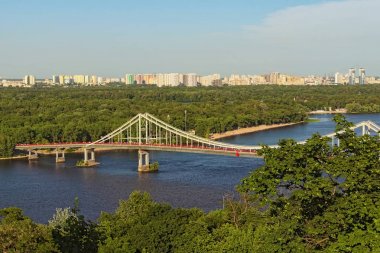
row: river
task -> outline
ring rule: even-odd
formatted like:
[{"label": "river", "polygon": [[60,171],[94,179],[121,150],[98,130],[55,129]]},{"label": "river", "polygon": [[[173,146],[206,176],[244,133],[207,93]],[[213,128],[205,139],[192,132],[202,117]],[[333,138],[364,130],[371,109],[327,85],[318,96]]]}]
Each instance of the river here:
[{"label": "river", "polygon": [[[0,161],[0,208],[15,206],[22,208],[27,215],[37,222],[46,223],[52,216],[56,208],[72,207],[75,197],[79,198],[81,211],[87,218],[95,220],[101,211],[113,212],[121,199],[126,199],[133,190],[148,191],[156,201],[167,202],[176,207],[197,207],[207,211],[222,207],[222,201],[224,193],[233,193],[236,185],[253,170],[263,165],[263,160],[258,158],[244,158],[178,153],[151,152],[151,161],[158,161],[160,165],[160,172],[150,174],[137,174],[137,153],[129,151],[118,152],[102,152],[97,154],[97,160],[101,164],[95,168],[76,168],[75,163],[82,158],[82,154],[67,154],[66,164],[55,164],[55,156],[44,156],[36,161],[18,160]],[[220,141],[246,145],[263,144],[276,144],[279,139],[292,138],[300,141],[306,139],[316,132],[326,134],[334,131],[335,126],[331,119],[333,115],[313,115],[319,122],[308,123],[244,135],[226,138]],[[346,115],[349,120],[356,123],[365,120],[372,120],[380,125],[380,114]]]}]

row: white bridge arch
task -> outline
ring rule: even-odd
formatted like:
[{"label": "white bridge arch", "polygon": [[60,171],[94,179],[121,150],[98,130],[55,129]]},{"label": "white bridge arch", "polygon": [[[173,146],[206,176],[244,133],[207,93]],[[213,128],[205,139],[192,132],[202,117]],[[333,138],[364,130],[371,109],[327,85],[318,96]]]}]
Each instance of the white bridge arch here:
[{"label": "white bridge arch", "polygon": [[235,151],[247,153],[254,153],[262,147],[260,146],[253,146],[237,145],[220,142],[200,137],[188,132],[178,129],[148,113],[137,115],[117,129],[96,141],[86,145],[87,149],[100,144],[128,144],[144,146],[148,145],[161,147],[169,146],[181,148],[196,148],[220,150],[231,151]]}]

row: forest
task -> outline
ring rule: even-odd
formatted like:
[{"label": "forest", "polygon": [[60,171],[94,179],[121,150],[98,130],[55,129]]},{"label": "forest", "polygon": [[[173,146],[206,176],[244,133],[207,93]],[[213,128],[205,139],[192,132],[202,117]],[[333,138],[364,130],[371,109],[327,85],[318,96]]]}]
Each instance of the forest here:
[{"label": "forest", "polygon": [[111,213],[102,212],[96,222],[88,220],[80,214],[80,204],[76,198],[72,208],[57,209],[50,220],[45,224],[37,224],[23,214],[23,211],[15,207],[0,209],[0,252],[52,252],[85,253],[98,252],[108,253],[115,252],[200,252],[267,253],[280,252],[380,252],[380,162],[379,158],[380,144],[379,136],[358,136],[349,128],[352,124],[347,121],[339,114],[335,119],[337,126],[336,130],[340,139],[340,146],[331,147],[329,140],[316,134],[304,144],[298,144],[292,140],[282,140],[276,150],[266,147],[261,151],[266,164],[252,172],[236,187],[240,198],[227,197],[224,208],[206,213],[198,209],[174,208],[167,204],[154,202],[148,193],[134,191],[127,200],[121,200],[116,210]]},{"label": "forest", "polygon": [[258,86],[220,87],[171,87],[161,88],[149,86],[97,87],[60,87],[24,89],[16,88],[0,88],[0,157],[8,157],[14,155],[14,147],[16,143],[84,142],[95,140],[116,128],[138,113],[148,112],[179,128],[189,130],[194,130],[197,135],[207,137],[211,134],[264,124],[299,122],[307,119],[309,111],[325,109],[347,108],[349,112],[355,113],[364,112],[380,112],[380,86],[373,85],[357,86],[291,86],[262,85]]}]

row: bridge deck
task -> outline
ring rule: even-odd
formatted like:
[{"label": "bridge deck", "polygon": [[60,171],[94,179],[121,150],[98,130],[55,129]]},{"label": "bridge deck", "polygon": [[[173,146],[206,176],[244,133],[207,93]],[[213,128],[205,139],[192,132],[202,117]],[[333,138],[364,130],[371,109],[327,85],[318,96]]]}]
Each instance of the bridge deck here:
[{"label": "bridge deck", "polygon": [[206,154],[219,155],[230,156],[253,157],[258,157],[256,150],[237,150],[232,148],[204,147],[185,145],[176,145],[154,144],[148,144],[126,143],[100,143],[88,145],[91,143],[53,143],[51,144],[27,144],[17,145],[15,149],[22,150],[31,150],[54,149],[76,149],[85,148],[89,149],[93,148],[96,149],[119,150],[140,150],[138,149],[153,151],[177,152],[192,153]]}]

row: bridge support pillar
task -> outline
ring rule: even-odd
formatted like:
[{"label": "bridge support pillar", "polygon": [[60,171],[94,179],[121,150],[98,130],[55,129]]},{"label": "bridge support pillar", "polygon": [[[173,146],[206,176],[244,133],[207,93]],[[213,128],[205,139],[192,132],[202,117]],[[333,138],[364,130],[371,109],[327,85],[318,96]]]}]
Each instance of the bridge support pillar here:
[{"label": "bridge support pillar", "polygon": [[60,152],[58,148],[56,150],[56,163],[64,163],[65,161],[65,150],[63,149],[60,157],[60,153],[59,155]]},{"label": "bridge support pillar", "polygon": [[34,150],[28,150],[29,152],[28,156],[28,160],[37,160],[38,158],[38,153]]},{"label": "bridge support pillar", "polygon": [[[82,164],[76,166],[83,167],[90,167],[98,165],[99,163],[96,162],[95,157],[95,149],[93,148],[90,149],[84,148],[84,159]],[[91,155],[90,158],[89,160],[89,151]]]},{"label": "bridge support pillar", "polygon": [[85,147],[84,152],[84,162],[88,162],[89,158],[88,160],[88,151]]},{"label": "bridge support pillar", "polygon": [[[95,150],[94,148],[90,149],[86,149],[85,147],[84,152],[84,161],[86,162],[90,161],[95,162]],[[89,158],[89,151],[91,155],[91,156],[90,160]]]},{"label": "bridge support pillar", "polygon": [[94,161],[95,163],[95,149],[91,149],[90,152],[91,150],[91,161]]},{"label": "bridge support pillar", "polygon": [[150,166],[149,153],[147,151],[143,150],[139,150],[138,153],[138,171],[141,172],[149,172],[150,170]]}]

